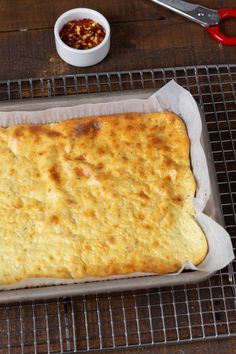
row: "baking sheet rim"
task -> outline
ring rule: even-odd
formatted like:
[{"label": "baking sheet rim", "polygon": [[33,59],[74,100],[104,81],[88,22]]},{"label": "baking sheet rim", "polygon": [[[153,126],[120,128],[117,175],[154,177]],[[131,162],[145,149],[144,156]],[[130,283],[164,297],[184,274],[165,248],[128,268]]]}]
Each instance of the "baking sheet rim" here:
[{"label": "baking sheet rim", "polygon": [[[5,294],[4,298],[7,298],[7,293],[20,292],[26,292],[25,291],[29,294],[30,290],[40,291],[45,290],[45,293],[51,288],[55,289],[61,286],[66,292],[66,287],[79,287],[78,291],[79,293],[83,292],[81,288],[85,284],[96,284],[100,283],[105,291],[109,291],[109,285],[108,289],[104,289],[104,281],[111,285],[114,282],[121,282],[128,281],[128,283],[130,279],[143,279],[141,286],[145,286],[148,282],[149,278],[150,279],[156,278],[155,286],[163,286],[162,283],[165,285],[182,284],[191,282],[191,274],[195,274],[193,282],[198,282],[196,275],[199,274],[199,281],[208,277],[215,272],[204,272],[196,270],[184,273],[182,273],[177,276],[174,282],[165,281],[164,277],[165,278],[171,279],[171,275],[159,275],[155,274],[151,275],[146,275],[144,274],[137,277],[132,275],[128,276],[119,277],[115,277],[115,275],[113,279],[103,279],[90,281],[86,280],[83,282],[77,283],[71,278],[71,283],[67,284],[44,285],[37,287],[32,286],[30,287],[6,289],[1,290],[0,295],[0,301],[2,301],[2,294]],[[118,94],[118,99],[126,100],[134,98],[139,98],[137,91],[130,91],[130,95],[128,96],[126,91]],[[147,98],[146,95],[150,94],[150,90],[144,90],[146,89],[138,91],[141,93],[142,98]],[[51,107],[45,107],[45,99],[42,99],[41,106],[42,104],[42,111]],[[49,102],[54,104],[56,100],[59,107],[60,105],[60,98],[56,97],[53,101]],[[107,102],[106,98],[102,95],[96,94],[92,94],[98,98],[103,96],[104,101],[102,102]],[[112,100],[115,100],[116,95],[112,91]],[[94,292],[98,291],[99,286],[94,286]],[[66,98],[62,96],[62,102]],[[181,278],[181,281],[175,281]],[[153,281],[151,286],[154,286]],[[92,96],[88,96],[89,99]],[[74,103],[78,105],[78,102]],[[56,292],[54,296],[57,296]],[[155,92],[154,88],[152,91]],[[128,285],[127,283],[127,288],[129,288]],[[42,297],[44,296],[41,292]],[[22,297],[24,294],[22,293]],[[36,103],[39,104],[39,102]]]}]

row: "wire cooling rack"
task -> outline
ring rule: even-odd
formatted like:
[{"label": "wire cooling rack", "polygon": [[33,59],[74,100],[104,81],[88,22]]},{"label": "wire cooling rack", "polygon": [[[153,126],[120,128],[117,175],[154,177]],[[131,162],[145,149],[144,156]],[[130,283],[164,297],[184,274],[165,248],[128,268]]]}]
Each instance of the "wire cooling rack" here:
[{"label": "wire cooling rack", "polygon": [[[192,285],[92,296],[62,298],[53,300],[11,304],[0,306],[0,354],[13,353],[49,353],[69,353],[130,347],[164,343],[171,343],[224,337],[236,335],[236,291],[235,282],[236,262],[233,262],[230,266],[217,273],[208,280],[197,285]],[[236,65],[185,67],[126,72],[119,72],[79,75],[70,75],[51,78],[31,79],[0,82],[0,101],[12,100],[39,99],[55,96],[76,95],[87,93],[105,92],[153,88],[158,88],[173,78],[180,84],[189,90],[204,110],[213,154],[225,224],[230,235],[235,249],[236,245],[235,205],[236,197]]]}]

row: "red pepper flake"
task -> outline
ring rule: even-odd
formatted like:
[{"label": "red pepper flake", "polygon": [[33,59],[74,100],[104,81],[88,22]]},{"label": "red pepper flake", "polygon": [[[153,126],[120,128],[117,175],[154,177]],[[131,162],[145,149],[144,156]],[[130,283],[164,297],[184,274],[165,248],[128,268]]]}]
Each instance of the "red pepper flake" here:
[{"label": "red pepper flake", "polygon": [[74,20],[69,22],[63,26],[60,32],[60,36],[63,42],[67,45],[73,48],[80,49],[90,49],[95,47],[101,43],[105,37],[105,29],[98,23],[90,19],[81,19],[79,20]]}]

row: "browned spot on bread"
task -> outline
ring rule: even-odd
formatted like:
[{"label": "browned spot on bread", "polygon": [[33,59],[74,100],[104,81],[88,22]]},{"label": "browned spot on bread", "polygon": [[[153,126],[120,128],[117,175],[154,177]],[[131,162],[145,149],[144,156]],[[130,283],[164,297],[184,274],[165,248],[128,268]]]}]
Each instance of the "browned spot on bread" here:
[{"label": "browned spot on bread", "polygon": [[139,129],[142,131],[146,129],[147,127],[147,125],[146,124],[140,123],[139,125]]},{"label": "browned spot on bread", "polygon": [[81,265],[81,266],[83,273],[86,273],[87,271],[87,266],[84,264]]},{"label": "browned spot on bread", "polygon": [[21,199],[20,198],[16,198],[18,199],[13,203],[13,206],[17,209],[19,209],[23,207],[23,203]]},{"label": "browned spot on bread", "polygon": [[150,199],[147,194],[143,191],[140,191],[138,194],[140,197],[146,200],[149,200]]},{"label": "browned spot on bread", "polygon": [[132,273],[134,270],[134,265],[132,264],[126,264],[128,265],[124,265],[124,273]]},{"label": "browned spot on bread", "polygon": [[51,130],[47,130],[46,132],[45,130],[45,134],[49,137],[51,138],[54,137],[58,137],[62,135],[60,132]]},{"label": "browned spot on bread", "polygon": [[21,137],[25,136],[24,135],[24,131],[23,127],[16,127],[14,131],[14,135],[16,138]]},{"label": "browned spot on bread", "polygon": [[152,243],[152,247],[154,248],[158,248],[160,245],[160,243],[156,240],[155,239]]},{"label": "browned spot on bread", "polygon": [[84,250],[91,251],[91,247],[90,244],[86,243],[84,248],[86,249]]},{"label": "browned spot on bread", "polygon": [[77,137],[81,136],[82,135],[87,135],[91,134],[93,135],[97,133],[101,128],[102,127],[101,123],[95,120],[87,123],[79,123],[79,124],[75,126],[75,133]]},{"label": "browned spot on bread", "polygon": [[67,202],[70,204],[77,204],[75,200],[71,199],[67,199]]},{"label": "browned spot on bread", "polygon": [[144,220],[145,218],[144,214],[140,212],[137,214],[137,218],[140,220]]},{"label": "browned spot on bread", "polygon": [[169,116],[169,119],[171,123],[175,123],[175,122],[178,118],[173,114]]},{"label": "browned spot on bread", "polygon": [[29,132],[32,134],[39,135],[45,135],[51,138],[56,137],[58,137],[62,135],[61,133],[51,129],[50,128],[49,126],[35,125],[31,125],[27,127]]},{"label": "browned spot on bread", "polygon": [[58,172],[55,165],[54,167],[53,165],[53,168],[52,166],[50,170],[49,168],[49,172],[50,176],[54,182],[59,183],[61,182],[61,178],[59,173]]},{"label": "browned spot on bread", "polygon": [[55,214],[53,215],[51,215],[49,219],[49,223],[54,224],[58,224],[59,222],[59,216]]},{"label": "browned spot on bread", "polygon": [[97,164],[97,168],[100,169],[102,169],[104,166],[105,165],[101,162]]},{"label": "browned spot on bread", "polygon": [[86,171],[81,168],[75,168],[74,170],[75,174],[79,177],[85,177],[87,178],[91,176],[90,172]]},{"label": "browned spot on bread", "polygon": [[164,145],[160,148],[162,148],[163,152],[167,153],[171,151],[171,149],[168,145]]},{"label": "browned spot on bread", "polygon": [[158,136],[149,136],[149,141],[147,145],[148,148],[152,150],[155,149],[159,149],[167,151],[169,148],[166,144],[164,140],[163,140]]},{"label": "browned spot on bread", "polygon": [[174,196],[172,199],[174,203],[179,204],[182,202],[182,197],[180,196]]},{"label": "browned spot on bread", "polygon": [[115,243],[115,238],[112,236],[110,236],[107,240],[110,245],[114,245]]},{"label": "browned spot on bread", "polygon": [[152,229],[152,228],[149,224],[145,224],[143,225],[144,229],[145,229],[149,231],[153,230]]},{"label": "browned spot on bread", "polygon": [[154,145],[154,147],[162,149],[165,149],[166,145],[166,143],[162,140],[159,138],[154,138],[151,140],[153,145]]},{"label": "browned spot on bread", "polygon": [[173,167],[174,163],[172,162],[174,161],[169,158],[166,158],[164,162],[165,166],[168,168],[169,168]]},{"label": "browned spot on bread", "polygon": [[163,180],[167,183],[172,182],[172,180],[170,176],[166,176]]},{"label": "browned spot on bread", "polygon": [[137,127],[133,126],[135,125],[127,124],[125,128],[125,129],[130,131],[135,129]]},{"label": "browned spot on bread", "polygon": [[[131,142],[127,141],[123,142],[123,144],[125,144],[127,146],[131,146],[133,144]],[[118,146],[117,147],[118,149]]]},{"label": "browned spot on bread", "polygon": [[138,168],[140,178],[141,177],[146,177],[146,174],[144,169],[142,168]]},{"label": "browned spot on bread", "polygon": [[75,158],[75,160],[84,161],[86,160],[86,154],[82,154],[78,156]]},{"label": "browned spot on bread", "polygon": [[149,136],[150,142],[154,145],[158,145],[163,144],[163,140],[159,137],[154,135],[155,136],[151,135]]},{"label": "browned spot on bread", "polygon": [[10,175],[14,175],[16,171],[14,168],[11,168],[9,172]]},{"label": "browned spot on bread", "polygon": [[119,270],[116,265],[112,265],[108,267],[108,274],[112,275],[115,274],[119,274]]},{"label": "browned spot on bread", "polygon": [[99,147],[97,150],[98,154],[100,155],[104,155],[106,153],[106,149],[102,147]]},{"label": "browned spot on bread", "polygon": [[110,135],[112,138],[113,141],[114,139],[115,141],[116,135],[115,131],[111,131],[110,134]]},{"label": "browned spot on bread", "polygon": [[45,155],[47,152],[45,151],[40,151],[38,154],[41,156]]}]

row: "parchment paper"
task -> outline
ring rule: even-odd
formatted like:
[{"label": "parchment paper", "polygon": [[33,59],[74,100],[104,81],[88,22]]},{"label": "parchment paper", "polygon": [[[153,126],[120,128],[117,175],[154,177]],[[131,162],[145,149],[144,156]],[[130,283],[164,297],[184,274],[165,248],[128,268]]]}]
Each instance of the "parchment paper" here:
[{"label": "parchment paper", "polygon": [[[210,182],[205,154],[200,142],[202,128],[201,119],[198,107],[191,94],[172,80],[150,97],[147,99],[136,99],[105,103],[93,104],[86,104],[69,107],[54,108],[42,111],[24,112],[0,112],[1,122],[1,126],[6,127],[14,124],[31,123],[42,123],[47,124],[73,118],[95,115],[135,112],[147,113],[152,112],[171,111],[182,117],[186,125],[191,144],[190,152],[192,168],[197,184],[196,196],[193,201],[196,212],[196,219],[202,228],[208,240],[209,251],[203,262],[197,267],[187,260],[181,269],[176,273],[169,274],[169,276],[175,276],[185,269],[199,270],[203,272],[214,272],[224,267],[234,259],[234,255],[230,237],[224,228],[218,224],[204,213],[204,209],[209,198],[210,192]],[[79,283],[87,281],[96,281],[108,279],[114,279],[150,275],[150,273],[133,273],[125,276],[114,276],[105,278],[95,277],[91,277],[78,280],[74,279],[55,279],[47,278],[30,279],[8,286],[0,286],[0,290],[7,289],[5,290],[34,286]]]}]

